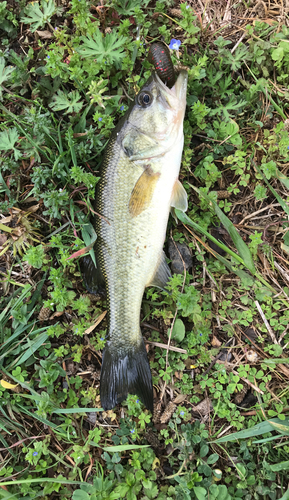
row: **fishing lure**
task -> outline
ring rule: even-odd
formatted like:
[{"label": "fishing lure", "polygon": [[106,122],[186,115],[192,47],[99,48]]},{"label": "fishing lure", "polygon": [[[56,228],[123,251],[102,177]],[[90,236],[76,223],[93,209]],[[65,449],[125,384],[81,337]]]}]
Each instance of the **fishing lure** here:
[{"label": "fishing lure", "polygon": [[172,88],[176,80],[176,76],[173,64],[171,59],[169,50],[165,44],[161,42],[154,42],[150,47],[148,57],[148,61],[152,63],[154,66],[157,74],[162,81],[164,83],[170,88]]}]

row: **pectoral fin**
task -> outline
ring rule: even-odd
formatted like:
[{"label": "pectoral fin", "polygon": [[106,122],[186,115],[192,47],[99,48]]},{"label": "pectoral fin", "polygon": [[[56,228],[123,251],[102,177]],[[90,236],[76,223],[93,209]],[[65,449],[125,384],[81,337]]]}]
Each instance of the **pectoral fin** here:
[{"label": "pectoral fin", "polygon": [[166,257],[164,252],[162,252],[161,257],[154,276],[152,279],[146,286],[155,286],[160,288],[163,289],[166,287],[168,281],[171,276],[170,268],[169,267],[166,261]]},{"label": "pectoral fin", "polygon": [[173,189],[171,202],[171,206],[184,212],[186,212],[188,208],[188,205],[187,194],[183,186],[179,180],[176,180]]},{"label": "pectoral fin", "polygon": [[135,185],[132,192],[129,203],[129,211],[133,218],[135,217],[143,212],[149,206],[152,199],[155,188],[160,175],[160,173],[154,173],[149,165],[141,175]]}]

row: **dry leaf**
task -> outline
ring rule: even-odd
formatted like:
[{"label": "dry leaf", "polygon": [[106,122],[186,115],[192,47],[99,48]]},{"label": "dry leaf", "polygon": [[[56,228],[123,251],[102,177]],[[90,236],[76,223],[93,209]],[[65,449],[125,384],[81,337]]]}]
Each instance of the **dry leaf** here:
[{"label": "dry leaf", "polygon": [[152,465],[152,470],[153,470],[160,467],[160,461],[156,456],[155,458]]},{"label": "dry leaf", "polygon": [[8,216],[6,217],[1,219],[1,223],[3,224],[7,224],[11,222],[12,218],[11,214],[10,216]]},{"label": "dry leaf", "polygon": [[25,203],[29,203],[33,201],[37,201],[37,199],[35,197],[31,196],[25,199]]},{"label": "dry leaf", "polygon": [[213,406],[209,398],[206,398],[197,405],[192,408],[193,411],[198,413],[203,416],[208,415],[212,410],[213,412]]},{"label": "dry leaf", "polygon": [[103,418],[109,418],[111,421],[112,423],[115,419],[116,420],[117,415],[112,411],[114,410],[107,410],[109,411],[104,411],[102,414]]},{"label": "dry leaf", "polygon": [[50,320],[54,319],[55,317],[59,317],[63,315],[64,313],[64,311],[58,311],[60,312],[55,312],[50,318]]},{"label": "dry leaf", "polygon": [[6,389],[12,389],[12,390],[16,388],[19,385],[17,384],[12,384],[2,379],[0,382],[2,387]]},{"label": "dry leaf", "polygon": [[40,205],[38,204],[36,205],[34,205],[28,208],[27,211],[29,213],[33,213],[37,211]]},{"label": "dry leaf", "polygon": [[2,247],[7,240],[7,236],[4,234],[0,234],[0,247]]},{"label": "dry leaf", "polygon": [[52,38],[52,33],[50,31],[46,30],[42,31],[38,30],[36,30],[36,32],[39,36],[41,38],[45,39]]},{"label": "dry leaf", "polygon": [[85,334],[90,334],[99,323],[103,320],[107,313],[107,311],[104,311],[97,319],[94,325],[90,326],[86,331],[85,329]]},{"label": "dry leaf", "polygon": [[220,347],[222,344],[216,336],[213,336],[213,338],[211,344],[214,347]]},{"label": "dry leaf", "polygon": [[180,394],[174,399],[173,403],[175,404],[179,404],[183,402],[187,397],[187,395],[185,394]]}]

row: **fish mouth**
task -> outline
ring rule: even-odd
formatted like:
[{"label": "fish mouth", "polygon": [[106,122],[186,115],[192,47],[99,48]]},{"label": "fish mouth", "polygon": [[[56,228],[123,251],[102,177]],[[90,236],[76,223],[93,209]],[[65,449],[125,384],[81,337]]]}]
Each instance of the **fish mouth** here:
[{"label": "fish mouth", "polygon": [[152,76],[154,80],[161,90],[170,96],[175,97],[182,103],[185,104],[186,100],[187,86],[188,78],[188,74],[186,70],[180,70],[177,78],[175,83],[172,88],[169,88],[159,77],[155,71]]}]

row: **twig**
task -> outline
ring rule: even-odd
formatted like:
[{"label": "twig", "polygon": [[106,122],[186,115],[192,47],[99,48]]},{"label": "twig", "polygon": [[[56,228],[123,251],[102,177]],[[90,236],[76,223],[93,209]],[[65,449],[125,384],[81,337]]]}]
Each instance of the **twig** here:
[{"label": "twig", "polygon": [[279,340],[279,344],[280,344],[287,332],[289,328],[289,324],[288,324],[282,334],[280,335]]},{"label": "twig", "polygon": [[276,206],[280,206],[280,204],[279,203],[276,203],[269,205],[259,210],[249,214],[243,218],[243,220],[237,225],[239,226],[243,224],[245,220],[249,219],[262,212]]},{"label": "twig", "polygon": [[207,374],[208,374],[211,369],[216,363],[224,353],[224,346],[222,346],[220,351],[219,353],[210,364],[208,368],[202,373],[202,376],[206,375]]},{"label": "twig", "polygon": [[232,427],[234,426],[231,425],[227,427],[216,436],[217,440],[218,439],[224,434]]},{"label": "twig", "polygon": [[246,32],[244,32],[238,41],[232,49],[231,52],[232,55],[236,49],[246,35]]},{"label": "twig", "polygon": [[46,435],[42,435],[38,436],[34,436],[28,437],[18,441],[12,445],[8,447],[2,448],[0,448],[0,451],[3,451],[14,448],[14,447],[18,446],[27,440],[34,439],[38,439],[46,437]]},{"label": "twig", "polygon": [[169,346],[166,344],[161,343],[152,341],[149,341],[145,340],[145,343],[147,343],[154,346],[162,348],[181,353],[187,354],[187,350],[183,349],[173,346]]},{"label": "twig", "polygon": [[256,299],[255,303],[259,313],[265,325],[270,336],[272,341],[276,344],[278,344],[277,340],[273,331],[266,318],[258,301]]},{"label": "twig", "polygon": [[257,392],[261,394],[264,394],[264,392],[255,385],[248,380],[248,379],[244,377],[240,377],[239,373],[237,371],[233,370],[232,371],[233,374],[238,376],[242,380],[246,383],[253,389]]},{"label": "twig", "polygon": [[289,276],[283,268],[275,261],[274,260],[274,265],[275,267],[281,274],[288,283],[289,283]]}]

